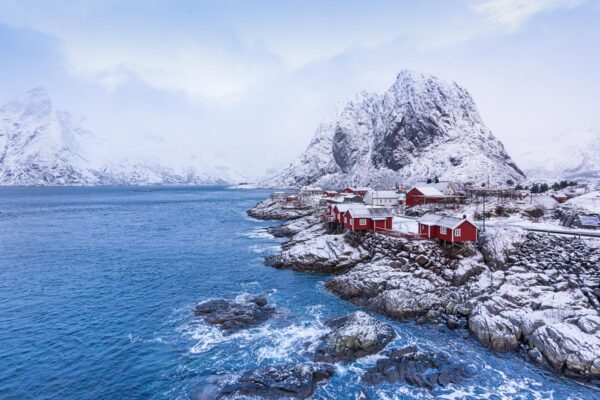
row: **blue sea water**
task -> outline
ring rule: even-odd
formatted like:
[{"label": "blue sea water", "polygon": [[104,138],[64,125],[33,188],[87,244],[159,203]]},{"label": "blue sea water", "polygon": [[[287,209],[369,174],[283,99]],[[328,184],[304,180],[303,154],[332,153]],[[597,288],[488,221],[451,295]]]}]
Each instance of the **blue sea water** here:
[{"label": "blue sea water", "polygon": [[[102,187],[94,188],[0,188],[0,399],[188,399],[202,379],[214,373],[243,371],[250,368],[309,360],[311,347],[325,330],[323,320],[357,309],[323,290],[324,277],[264,267],[263,257],[276,251],[282,240],[271,237],[265,229],[277,223],[254,220],[246,216],[245,211],[268,194],[260,190],[232,190],[216,187],[152,188],[152,192],[127,187]],[[442,351],[472,366],[477,375],[463,384],[431,392],[402,384],[373,387],[360,384],[360,374],[377,359],[371,356],[351,364],[337,364],[335,377],[314,395],[319,399],[354,399],[362,386],[372,398],[393,399],[462,398],[583,399],[600,398],[600,390],[560,377],[521,359],[517,354],[496,354],[480,347],[465,332],[391,321],[399,336],[390,346],[416,344],[428,350]],[[227,336],[192,315],[194,304],[208,298],[235,296],[245,293],[266,293],[279,312],[275,318],[260,327]]]}]

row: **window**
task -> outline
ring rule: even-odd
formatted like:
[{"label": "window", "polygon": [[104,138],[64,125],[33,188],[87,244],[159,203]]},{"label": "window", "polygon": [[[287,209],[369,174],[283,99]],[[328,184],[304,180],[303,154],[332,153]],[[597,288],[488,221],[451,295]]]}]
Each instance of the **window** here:
[{"label": "window", "polygon": [[359,222],[360,225],[363,226],[367,225],[367,223],[366,219],[360,219]]},{"label": "window", "polygon": [[461,235],[461,229],[455,229],[454,232],[454,236],[456,237],[460,237]]},{"label": "window", "polygon": [[447,233],[447,228],[445,227],[441,227],[440,229],[440,233],[444,235]]}]

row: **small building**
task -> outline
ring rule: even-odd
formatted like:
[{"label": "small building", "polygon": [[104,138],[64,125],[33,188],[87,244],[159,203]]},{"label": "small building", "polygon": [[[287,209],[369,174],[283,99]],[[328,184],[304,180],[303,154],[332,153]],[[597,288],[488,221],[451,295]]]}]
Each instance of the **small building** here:
[{"label": "small building", "polygon": [[364,198],[365,204],[375,206],[382,206],[395,207],[399,205],[399,200],[400,196],[397,192],[393,191],[377,191],[373,190],[368,192]]},{"label": "small building", "polygon": [[340,192],[344,193],[357,195],[363,197],[365,197],[368,192],[372,190],[371,188],[365,187],[346,187]]},{"label": "small building", "polygon": [[271,196],[271,200],[276,201],[284,201],[286,194],[285,192],[280,191],[276,191],[272,193],[271,192],[270,198]]},{"label": "small building", "polygon": [[322,194],[323,197],[330,198],[335,198],[339,196],[339,193],[336,191],[323,191]]},{"label": "small building", "polygon": [[300,189],[299,194],[302,196],[322,196],[323,194],[323,189],[319,187],[307,186],[305,186]]},{"label": "small building", "polygon": [[554,210],[560,203],[552,196],[544,194],[531,195],[530,202],[536,206],[545,210]]},{"label": "small building", "polygon": [[418,232],[421,237],[426,238],[439,240],[453,243],[466,242],[473,242],[477,240],[478,234],[478,228],[472,222],[465,218],[460,218],[448,216],[432,214],[426,214],[418,220]]},{"label": "small building", "polygon": [[289,195],[285,196],[285,205],[288,206],[297,206],[298,204],[298,196],[296,195]]},{"label": "small building", "polygon": [[430,186],[415,186],[406,193],[406,206],[411,207],[417,205],[429,204],[441,202],[445,199],[445,195],[434,187]]},{"label": "small building", "polygon": [[596,229],[600,228],[600,217],[595,214],[578,214],[574,219],[571,227],[587,229]]},{"label": "small building", "polygon": [[344,225],[347,230],[356,231],[365,231],[392,230],[393,216],[391,208],[385,207],[355,207],[347,210],[344,214]]},{"label": "small building", "polygon": [[464,183],[447,181],[430,182],[428,183],[425,181],[421,181],[414,186],[419,187],[433,187],[440,191],[443,194],[447,196],[464,196],[466,193],[466,188]]},{"label": "small building", "polygon": [[564,203],[568,200],[568,196],[565,194],[561,192],[558,192],[551,195],[559,204],[563,204]]},{"label": "small building", "polygon": [[353,209],[361,209],[366,207],[362,204],[349,202],[351,203],[347,203],[337,204],[332,208],[334,219],[333,217],[334,222],[341,224],[345,224],[345,214],[348,210]]}]

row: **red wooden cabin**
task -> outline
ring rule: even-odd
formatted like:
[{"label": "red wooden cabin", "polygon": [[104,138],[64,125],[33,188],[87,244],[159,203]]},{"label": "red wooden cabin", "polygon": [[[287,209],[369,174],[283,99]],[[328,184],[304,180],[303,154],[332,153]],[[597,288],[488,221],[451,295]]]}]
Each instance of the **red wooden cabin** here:
[{"label": "red wooden cabin", "polygon": [[370,208],[362,207],[360,208],[351,208],[346,211],[344,215],[344,225],[347,230],[359,231],[392,230],[392,211],[388,208]]},{"label": "red wooden cabin", "polygon": [[445,198],[444,194],[434,187],[426,186],[418,186],[414,187],[406,193],[406,206],[411,207],[416,205],[437,203],[441,201]]},{"label": "red wooden cabin", "polygon": [[460,218],[430,214],[426,214],[418,220],[418,231],[420,236],[424,238],[437,239],[453,243],[464,242],[473,242],[477,240],[478,234],[478,228],[472,222],[465,218]]}]

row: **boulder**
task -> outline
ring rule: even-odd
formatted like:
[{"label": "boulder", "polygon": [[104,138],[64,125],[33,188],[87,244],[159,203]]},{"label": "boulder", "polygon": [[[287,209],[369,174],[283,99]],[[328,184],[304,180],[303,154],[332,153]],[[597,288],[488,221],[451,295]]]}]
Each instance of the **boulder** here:
[{"label": "boulder", "polygon": [[312,396],[320,383],[329,379],[333,376],[335,370],[332,366],[324,364],[305,364],[274,366],[266,368],[253,370],[242,373],[238,378],[231,376],[212,376],[206,379],[196,390],[194,397],[197,400],[235,399],[243,398],[264,399],[305,399]]},{"label": "boulder", "polygon": [[206,322],[211,325],[215,325],[228,332],[232,332],[253,327],[262,323],[270,318],[273,314],[275,310],[269,306],[266,296],[242,295],[231,301],[223,299],[215,299],[206,301],[199,304],[195,307],[194,315],[203,317]]},{"label": "boulder", "polygon": [[321,338],[322,342],[317,348],[315,357],[317,361],[335,362],[345,360],[356,360],[357,358],[376,353],[384,349],[386,345],[396,337],[396,333],[391,326],[375,319],[364,312],[359,311],[340,318],[333,319],[327,322],[327,326],[331,328],[331,332]]},{"label": "boulder", "polygon": [[494,350],[503,352],[508,351],[515,350],[518,346],[521,333],[520,329],[509,320],[498,315],[492,315],[484,305],[478,305],[473,311],[468,324],[470,330],[476,337],[481,344]]},{"label": "boulder", "polygon": [[367,370],[362,379],[371,384],[377,384],[381,382],[395,383],[401,381],[415,386],[433,389],[440,386],[444,387],[452,383],[457,383],[474,375],[472,369],[460,363],[453,361],[445,354],[422,351],[415,345],[390,351],[385,358],[378,360],[375,366]]}]

